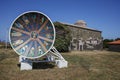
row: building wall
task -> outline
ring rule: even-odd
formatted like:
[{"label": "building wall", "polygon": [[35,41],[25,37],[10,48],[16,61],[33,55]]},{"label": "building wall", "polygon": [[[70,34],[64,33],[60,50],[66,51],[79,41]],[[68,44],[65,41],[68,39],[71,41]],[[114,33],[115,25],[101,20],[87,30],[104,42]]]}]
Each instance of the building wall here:
[{"label": "building wall", "polygon": [[120,44],[110,44],[108,48],[109,48],[110,51],[115,51],[120,52]]},{"label": "building wall", "polygon": [[82,50],[80,51],[85,50],[101,50],[102,48],[102,40],[101,31],[93,30],[85,28],[78,27],[72,26],[67,26],[70,30],[71,31],[71,35],[72,39],[69,47],[70,50]]}]

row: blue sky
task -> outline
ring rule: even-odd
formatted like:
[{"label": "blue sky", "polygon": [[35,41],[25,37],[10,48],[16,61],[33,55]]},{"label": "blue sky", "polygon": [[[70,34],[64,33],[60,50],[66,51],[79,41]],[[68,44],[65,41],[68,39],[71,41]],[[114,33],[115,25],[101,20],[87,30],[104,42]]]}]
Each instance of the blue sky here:
[{"label": "blue sky", "polygon": [[1,0],[0,3],[0,40],[5,40],[6,38],[6,33],[8,38],[8,32],[12,22],[17,16],[24,12],[29,11],[39,11],[44,13],[50,17],[53,22],[56,21],[68,23],[73,24],[78,20],[83,20],[87,22],[88,27],[96,29],[102,31],[102,34],[103,38],[116,39],[114,38],[120,37],[120,0],[18,0]]}]

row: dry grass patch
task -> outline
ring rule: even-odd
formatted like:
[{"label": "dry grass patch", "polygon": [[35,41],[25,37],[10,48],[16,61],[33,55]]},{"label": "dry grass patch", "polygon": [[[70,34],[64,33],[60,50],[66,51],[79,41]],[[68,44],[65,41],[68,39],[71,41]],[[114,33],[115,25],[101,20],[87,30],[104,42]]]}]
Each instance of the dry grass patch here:
[{"label": "dry grass patch", "polygon": [[69,63],[68,68],[64,68],[60,69],[56,67],[41,69],[35,69],[27,71],[20,71],[20,70],[17,64],[18,64],[18,55],[12,50],[8,50],[0,49],[0,80],[120,80],[120,53],[116,52],[102,51],[81,51],[83,52],[75,51],[67,53],[62,53],[62,54],[64,57]]}]

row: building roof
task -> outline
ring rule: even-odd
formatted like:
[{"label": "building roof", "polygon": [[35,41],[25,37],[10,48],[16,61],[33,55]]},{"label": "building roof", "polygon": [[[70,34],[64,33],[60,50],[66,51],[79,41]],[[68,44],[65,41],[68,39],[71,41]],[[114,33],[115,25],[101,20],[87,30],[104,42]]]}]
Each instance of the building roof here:
[{"label": "building roof", "polygon": [[120,40],[116,40],[118,41],[109,42],[108,44],[120,44]]},{"label": "building roof", "polygon": [[85,27],[78,25],[66,23],[60,22],[58,22],[64,25],[71,26],[79,28],[86,29],[99,32],[103,32],[95,29],[94,29],[86,27]]}]

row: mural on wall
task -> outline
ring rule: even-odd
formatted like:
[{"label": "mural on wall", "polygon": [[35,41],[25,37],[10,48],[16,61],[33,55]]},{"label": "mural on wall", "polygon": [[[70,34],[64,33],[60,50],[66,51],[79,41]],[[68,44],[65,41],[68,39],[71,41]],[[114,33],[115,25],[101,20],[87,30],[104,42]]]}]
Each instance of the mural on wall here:
[{"label": "mural on wall", "polygon": [[70,44],[72,50],[81,50],[79,51],[86,50],[95,50],[96,49],[97,50],[98,48],[99,50],[102,45],[102,39],[95,38],[89,37],[88,39],[84,40],[81,38],[79,39],[73,38],[71,42],[71,46]]}]

